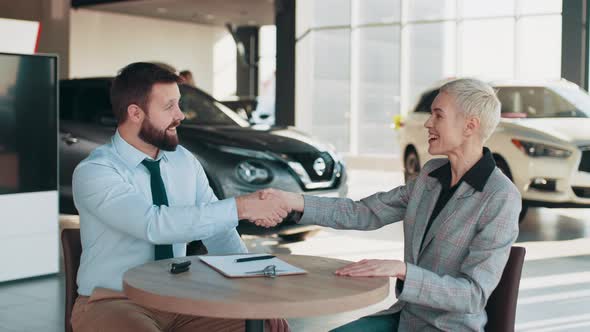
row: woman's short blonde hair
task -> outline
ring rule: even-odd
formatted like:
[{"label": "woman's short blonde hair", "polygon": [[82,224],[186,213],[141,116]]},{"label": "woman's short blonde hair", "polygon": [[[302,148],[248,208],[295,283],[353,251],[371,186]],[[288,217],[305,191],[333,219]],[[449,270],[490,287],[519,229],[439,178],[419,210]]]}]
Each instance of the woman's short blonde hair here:
[{"label": "woman's short blonde hair", "polygon": [[481,136],[482,142],[486,142],[497,126],[500,120],[501,104],[493,88],[488,84],[480,80],[471,78],[461,78],[444,84],[439,91],[447,93],[453,97],[459,109],[466,117],[476,117],[480,120]]}]

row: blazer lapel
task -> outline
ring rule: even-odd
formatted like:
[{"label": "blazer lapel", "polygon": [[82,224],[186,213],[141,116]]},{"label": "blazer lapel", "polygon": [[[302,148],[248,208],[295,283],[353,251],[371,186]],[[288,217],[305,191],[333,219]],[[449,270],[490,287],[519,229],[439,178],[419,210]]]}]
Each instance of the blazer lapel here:
[{"label": "blazer lapel", "polygon": [[416,213],[412,239],[412,252],[413,262],[417,264],[417,261],[421,243],[426,226],[430,217],[442,188],[437,179],[428,177],[425,184],[424,197],[420,202]]},{"label": "blazer lapel", "polygon": [[[464,199],[469,197],[474,194],[475,190],[469,184],[462,182],[457,190],[438,215],[434,220],[428,232],[424,238],[424,242],[420,249],[421,242],[420,244],[421,236],[418,242],[418,253],[417,257],[419,258],[442,226],[443,225],[450,221],[460,205],[462,204]],[[429,218],[434,208],[433,204],[429,211],[428,218]],[[438,200],[438,195],[436,195],[434,201]],[[420,236],[423,234],[424,230],[421,231]],[[424,225],[428,222],[427,218]],[[438,191],[440,194],[440,189]]]}]

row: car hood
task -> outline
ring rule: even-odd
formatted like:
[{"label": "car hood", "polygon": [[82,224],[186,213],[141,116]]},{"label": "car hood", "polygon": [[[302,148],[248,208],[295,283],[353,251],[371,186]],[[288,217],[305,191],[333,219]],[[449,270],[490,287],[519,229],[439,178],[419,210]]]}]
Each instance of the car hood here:
[{"label": "car hood", "polygon": [[209,126],[183,125],[178,128],[179,137],[181,144],[185,143],[196,142],[213,146],[224,146],[279,153],[287,153],[285,154],[307,152],[326,151],[325,147],[318,143],[313,141],[309,136],[290,127],[277,127],[257,130],[249,127]]},{"label": "car hood", "polygon": [[541,119],[503,119],[503,123],[506,125],[524,128],[543,133],[553,136],[561,140],[573,143],[590,141],[590,118],[543,118]]}]

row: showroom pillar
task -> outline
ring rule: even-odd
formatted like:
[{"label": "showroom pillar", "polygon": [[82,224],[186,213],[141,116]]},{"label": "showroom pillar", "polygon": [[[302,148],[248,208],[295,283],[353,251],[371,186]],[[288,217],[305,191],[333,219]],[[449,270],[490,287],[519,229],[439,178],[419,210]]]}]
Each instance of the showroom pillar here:
[{"label": "showroom pillar", "polygon": [[275,0],[276,49],[276,90],[275,109],[276,125],[286,126],[295,124],[295,0]]},{"label": "showroom pillar", "polygon": [[236,42],[244,46],[238,46],[237,52],[236,95],[239,96],[246,96],[254,98],[258,95],[258,61],[259,53],[258,48],[259,39],[258,35],[259,31],[259,27],[251,26],[243,26],[237,28],[235,34]]},{"label": "showroom pillar", "polygon": [[588,90],[589,37],[589,21],[588,19],[589,15],[588,0],[568,0],[563,2],[562,13],[562,41],[561,76],[566,79],[575,83],[587,90]]}]

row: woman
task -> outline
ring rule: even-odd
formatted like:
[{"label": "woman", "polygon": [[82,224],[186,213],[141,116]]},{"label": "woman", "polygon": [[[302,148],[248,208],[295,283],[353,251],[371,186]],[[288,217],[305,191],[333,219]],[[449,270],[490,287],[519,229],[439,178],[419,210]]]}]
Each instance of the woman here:
[{"label": "woman", "polygon": [[496,167],[490,151],[483,146],[499,122],[501,105],[492,88],[484,82],[473,79],[458,79],[442,86],[431,107],[431,115],[424,125],[427,131],[430,154],[447,156],[426,163],[418,176],[404,185],[385,193],[378,193],[356,202],[343,198],[325,198],[289,193],[271,189],[262,192],[261,197],[279,196],[292,209],[303,213],[298,223],[321,225],[339,229],[373,230],[403,219],[405,245],[404,260],[362,260],[335,271],[336,275],[356,277],[388,276],[397,278],[396,290],[398,302],[385,312],[363,318],[336,329],[336,331],[394,331],[421,330],[482,331],[487,321],[485,306],[488,298],[498,283],[509,255],[509,251],[518,234],[518,215],[521,208],[520,194],[510,180]]}]

